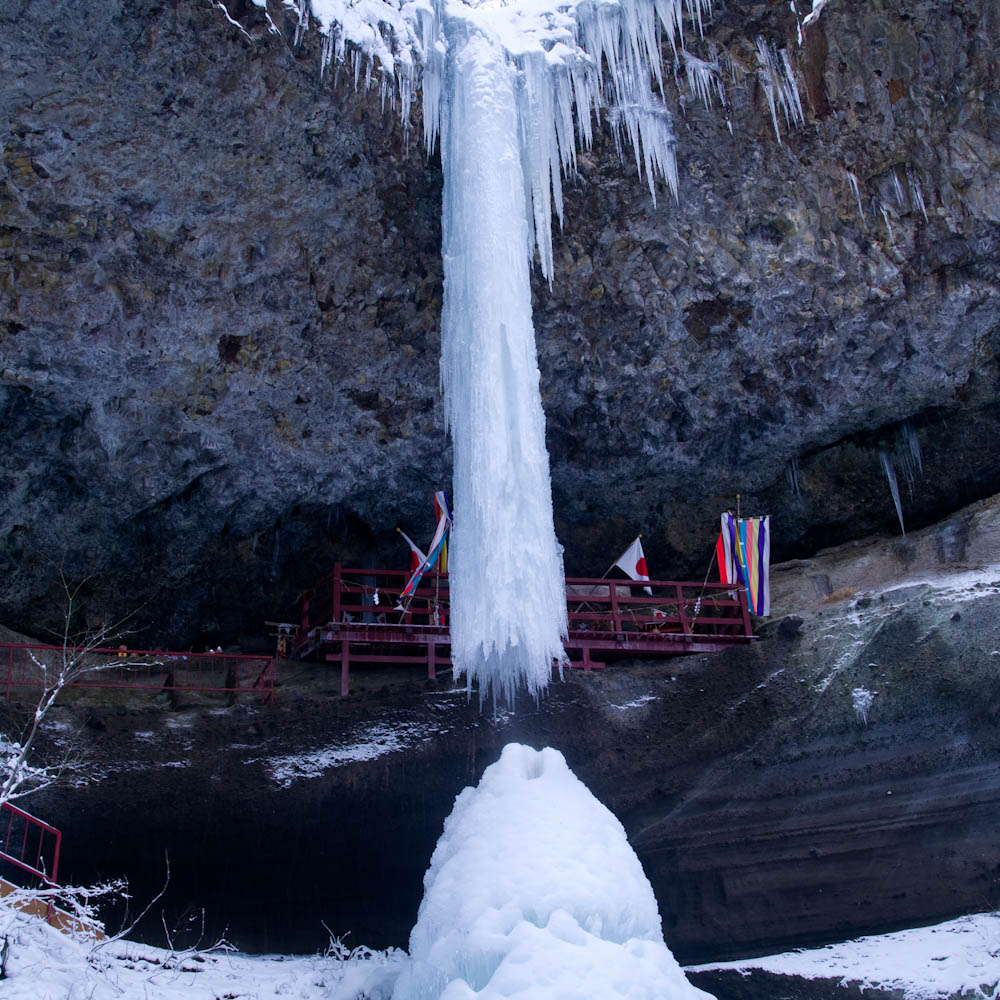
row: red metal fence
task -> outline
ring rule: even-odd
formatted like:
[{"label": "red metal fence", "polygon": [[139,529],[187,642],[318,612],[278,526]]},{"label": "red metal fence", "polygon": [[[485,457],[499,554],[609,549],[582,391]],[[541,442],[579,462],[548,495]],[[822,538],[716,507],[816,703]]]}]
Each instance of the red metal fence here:
[{"label": "red metal fence", "polygon": [[56,885],[62,838],[61,831],[8,802],[0,805],[0,821],[3,837],[0,859],[9,863],[52,886]]},{"label": "red metal fence", "polygon": [[[754,640],[745,591],[730,585],[681,581],[638,581],[588,578],[566,578],[569,635],[565,647],[573,666],[588,669],[604,666],[604,660],[641,657],[652,658],[715,651]],[[397,598],[409,575],[406,571],[345,568],[338,563],[323,584],[301,596],[298,629],[292,640],[292,654],[299,659],[321,659],[341,665],[341,693],[348,693],[350,664],[426,665],[428,677],[434,678],[438,667],[450,665],[448,624],[449,600],[447,574],[428,575],[404,609]]]},{"label": "red metal fence", "polygon": [[41,645],[0,643],[0,680],[8,700],[16,688],[41,690],[51,686],[68,661],[73,663],[73,678],[66,684],[66,688],[100,688],[136,691],[213,693],[233,697],[243,694],[255,694],[268,703],[273,700],[274,689],[273,657],[207,653],[203,654],[105,648],[97,649]]}]

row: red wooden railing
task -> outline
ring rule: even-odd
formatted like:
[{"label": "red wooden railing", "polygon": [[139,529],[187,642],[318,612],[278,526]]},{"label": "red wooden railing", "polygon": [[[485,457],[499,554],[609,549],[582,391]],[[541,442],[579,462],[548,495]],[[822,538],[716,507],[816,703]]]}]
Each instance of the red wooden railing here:
[{"label": "red wooden railing", "polygon": [[273,657],[207,653],[203,654],[105,648],[93,649],[34,644],[0,643],[0,672],[1,682],[8,701],[14,688],[42,689],[52,685],[67,656],[79,659],[79,669],[74,671],[74,677],[66,684],[66,688],[100,688],[136,691],[215,693],[234,696],[252,692],[266,702],[272,701],[274,694]]},{"label": "red wooden railing", "polygon": [[[727,584],[684,581],[653,581],[609,580],[605,578],[566,578],[569,632],[655,630],[661,633],[753,635],[744,590]],[[398,595],[409,576],[407,571],[345,568],[338,563],[321,585],[304,593],[300,599],[299,645],[311,629],[323,624],[445,625],[449,607],[448,574],[426,575],[404,611],[397,606]]]},{"label": "red wooden railing", "polygon": [[0,822],[5,827],[0,858],[52,886],[57,884],[62,835],[61,831],[6,801],[0,808]]},{"label": "red wooden railing", "polygon": [[[730,585],[681,581],[639,581],[590,578],[566,578],[569,635],[565,647],[573,665],[586,669],[603,666],[600,658],[649,657],[713,651],[754,640],[745,591]],[[321,585],[301,595],[300,618],[292,644],[293,654],[300,659],[319,658],[342,664],[341,692],[346,694],[351,663],[426,665],[428,676],[434,678],[438,666],[447,665],[449,595],[447,574],[428,574],[404,609],[396,602],[409,573],[395,570],[344,568],[338,563]]]}]

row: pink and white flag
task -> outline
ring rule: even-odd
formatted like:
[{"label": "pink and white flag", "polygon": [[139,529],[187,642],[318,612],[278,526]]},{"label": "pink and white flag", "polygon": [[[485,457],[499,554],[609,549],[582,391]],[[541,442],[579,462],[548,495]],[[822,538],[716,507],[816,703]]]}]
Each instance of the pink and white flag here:
[{"label": "pink and white flag", "polygon": [[411,564],[410,569],[411,573],[417,569],[425,562],[427,557],[424,553],[412,540],[405,532],[397,527],[398,532],[407,543],[411,550]]}]

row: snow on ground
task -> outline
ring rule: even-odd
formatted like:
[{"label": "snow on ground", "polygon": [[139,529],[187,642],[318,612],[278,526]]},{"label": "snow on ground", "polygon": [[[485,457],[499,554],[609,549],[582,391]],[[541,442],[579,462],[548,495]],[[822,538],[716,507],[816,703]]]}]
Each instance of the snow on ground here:
[{"label": "snow on ground", "polygon": [[[10,935],[10,952],[6,978],[0,987],[4,1000],[182,1000],[262,1000],[281,996],[301,1000],[356,1000],[360,994],[371,1000],[388,1000],[408,956],[400,950],[378,953],[356,948],[356,955],[254,956],[221,952],[175,952],[127,941],[113,942],[93,952],[94,942],[65,936],[36,918],[16,915],[0,902],[0,936]],[[1000,976],[1000,915],[980,914],[929,927],[864,938],[842,944],[745,961],[697,966],[687,970],[732,969],[749,974],[757,970],[812,979],[833,977],[862,984],[867,988],[899,991],[906,1000],[933,1000],[959,994],[997,999]],[[596,993],[572,994],[575,1000],[595,1000]],[[546,1000],[555,1000],[559,994],[538,994]]]},{"label": "snow on ground", "polygon": [[[510,744],[478,784],[458,795],[424,879],[425,894],[410,941],[410,955],[396,949],[378,953],[362,947],[350,951],[336,940],[324,954],[305,956],[247,956],[222,945],[178,952],[123,940],[95,943],[89,936],[68,936],[0,900],[0,938],[9,940],[9,956],[0,994],[5,1000],[257,1000],[279,996],[311,1000],[458,1000],[499,998],[531,1000],[663,1000],[707,1000],[707,995],[689,984],[664,942],[655,897],[620,823],[575,777],[558,751]],[[810,979],[834,979],[888,991],[905,1000],[936,1000],[964,994],[971,1000],[1000,1000],[1000,913],[973,915],[938,925],[777,956],[694,967],[690,971],[726,968],[747,976],[755,970]],[[385,743],[376,737],[339,753],[384,752]]]},{"label": "snow on ground", "polygon": [[640,707],[650,702],[658,700],[658,695],[647,694],[622,704],[611,704],[612,708],[622,711],[624,711]]},{"label": "snow on ground", "polygon": [[375,723],[360,730],[353,741],[317,749],[313,752],[266,758],[265,761],[275,782],[283,787],[289,787],[295,780],[319,777],[327,770],[350,763],[375,759],[386,754],[411,748],[432,739],[439,730],[424,723]]},{"label": "snow on ground", "polygon": [[965,917],[931,927],[913,929],[886,935],[866,937],[840,944],[743,961],[696,966],[687,971],[732,969],[748,975],[756,970],[811,979],[834,977],[861,984],[862,988],[899,991],[906,1000],[933,1000],[959,994],[996,999],[1000,994],[1000,913],[984,913]]},{"label": "snow on ground", "polygon": [[923,585],[931,587],[939,591],[945,596],[957,599],[973,600],[988,594],[994,594],[1000,591],[1000,564],[994,564],[983,568],[947,573],[932,574],[904,581],[897,585],[885,587],[882,592],[888,594],[898,589]]},{"label": "snow on ground", "polygon": [[6,934],[11,942],[6,977],[0,986],[4,1000],[217,1000],[262,1000],[279,996],[304,1000],[355,1000],[362,995],[371,1000],[387,1000],[406,954],[399,951],[378,953],[355,949],[371,957],[350,959],[343,954],[304,956],[249,956],[223,951],[177,952],[126,941],[111,942],[96,948],[92,939],[68,937],[37,918],[16,914],[0,902],[0,937]]}]

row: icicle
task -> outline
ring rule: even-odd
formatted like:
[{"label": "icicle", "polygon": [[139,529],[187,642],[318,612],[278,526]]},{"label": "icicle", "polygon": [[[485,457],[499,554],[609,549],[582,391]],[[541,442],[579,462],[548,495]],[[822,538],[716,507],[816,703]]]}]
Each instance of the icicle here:
[{"label": "icicle", "polygon": [[308,0],[286,0],[286,6],[290,7],[294,10],[298,17],[295,29],[293,44],[296,48],[300,45],[309,27],[309,5]]},{"label": "icicle", "polygon": [[890,246],[895,242],[890,218],[886,206],[880,203],[879,205],[879,209],[885,222],[888,233],[889,240]]},{"label": "icicle", "polygon": [[897,444],[895,450],[897,459],[903,471],[911,499],[912,498],[917,476],[922,474],[922,456],[919,438],[909,421],[904,421],[899,430]]},{"label": "icicle", "polygon": [[909,421],[904,421],[901,430],[901,435],[903,439],[907,453],[913,465],[918,471],[922,473],[922,455],[919,437]]},{"label": "icicle", "polygon": [[849,171],[846,171],[849,181],[857,201],[858,209],[860,218],[864,223],[864,214],[862,204],[858,179],[854,173]]},{"label": "icicle", "polygon": [[898,171],[894,169],[892,172],[892,177],[893,185],[898,207],[901,212],[905,212],[909,206],[908,200],[903,190]]},{"label": "icicle", "polygon": [[762,37],[756,39],[756,51],[760,65],[758,75],[769,106],[776,139],[781,143],[778,119],[778,109],[782,112],[787,126],[803,124],[805,119],[792,68],[785,49],[778,51]]},{"label": "icicle", "polygon": [[928,221],[928,215],[919,178],[915,172],[907,165],[907,178],[911,196],[911,200],[915,202],[917,206],[920,210],[925,220]]},{"label": "icicle", "polygon": [[682,55],[688,87],[695,96],[701,99],[705,107],[710,109],[713,103],[712,92],[718,94],[721,105],[725,105],[725,96],[720,77],[718,62],[707,62],[683,50]]},{"label": "icicle", "polygon": [[873,702],[876,692],[872,692],[863,687],[857,687],[852,690],[852,705],[859,721],[863,724],[867,726],[868,722],[868,714]]},{"label": "icicle", "polygon": [[786,467],[786,476],[790,490],[793,496],[797,498],[801,498],[801,492],[799,476],[799,468],[797,456],[793,456]]},{"label": "icicle", "polygon": [[902,534],[905,536],[905,530],[898,484],[891,457],[885,449],[880,449],[879,456],[882,467],[887,479],[901,529]]}]

